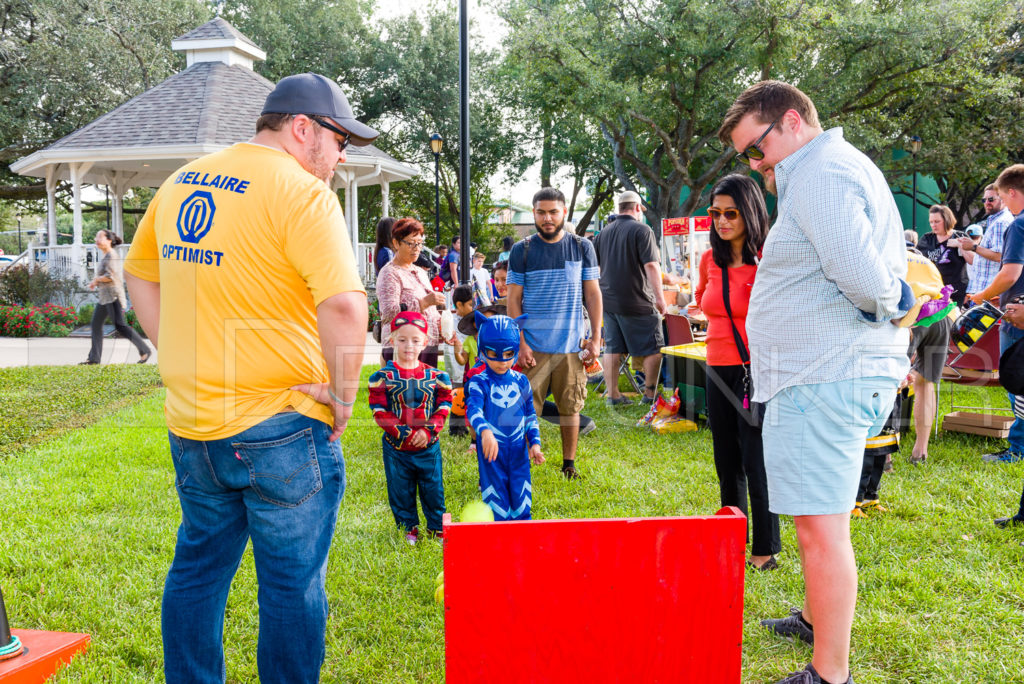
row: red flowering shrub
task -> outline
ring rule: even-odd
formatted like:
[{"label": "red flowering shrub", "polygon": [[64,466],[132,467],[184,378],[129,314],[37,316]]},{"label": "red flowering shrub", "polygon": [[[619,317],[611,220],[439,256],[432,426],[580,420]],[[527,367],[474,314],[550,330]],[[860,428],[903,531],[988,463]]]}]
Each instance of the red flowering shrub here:
[{"label": "red flowering shrub", "polygon": [[67,327],[72,327],[77,323],[78,319],[77,313],[73,307],[68,307],[62,306],[52,303],[47,303],[38,309],[47,321],[52,324]]},{"label": "red flowering shrub", "polygon": [[40,308],[36,307],[0,306],[0,334],[12,337],[36,337],[44,335],[48,329],[49,325]]},{"label": "red flowering shrub", "polygon": [[42,336],[67,337],[78,318],[77,313],[73,308],[47,303],[40,307],[30,306],[0,306],[0,335],[14,337],[37,337]]}]

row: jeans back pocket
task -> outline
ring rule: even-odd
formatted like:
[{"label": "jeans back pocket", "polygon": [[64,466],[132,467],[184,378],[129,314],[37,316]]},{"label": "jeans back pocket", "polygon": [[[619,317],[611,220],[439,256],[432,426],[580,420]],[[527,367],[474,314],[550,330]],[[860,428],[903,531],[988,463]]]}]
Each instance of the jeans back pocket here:
[{"label": "jeans back pocket", "polygon": [[312,429],[306,428],[293,434],[270,441],[258,442],[232,442],[237,456],[248,468],[250,485],[259,497],[266,502],[285,507],[297,507],[322,489],[322,479]]}]

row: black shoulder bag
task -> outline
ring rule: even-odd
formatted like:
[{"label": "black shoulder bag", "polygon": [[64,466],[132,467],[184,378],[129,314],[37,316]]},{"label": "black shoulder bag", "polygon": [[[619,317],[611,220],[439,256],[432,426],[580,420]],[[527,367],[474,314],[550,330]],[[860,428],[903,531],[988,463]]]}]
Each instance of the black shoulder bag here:
[{"label": "black shoulder bag", "polygon": [[750,371],[750,357],[749,352],[733,319],[731,308],[729,286],[729,277],[727,268],[721,266],[722,280],[722,291],[725,307],[732,327],[734,338],[741,360],[744,374],[743,383],[744,394],[742,407],[745,411],[749,411],[749,420],[751,425],[755,427],[763,425],[765,407],[763,403],[751,401],[752,391],[752,381]]}]

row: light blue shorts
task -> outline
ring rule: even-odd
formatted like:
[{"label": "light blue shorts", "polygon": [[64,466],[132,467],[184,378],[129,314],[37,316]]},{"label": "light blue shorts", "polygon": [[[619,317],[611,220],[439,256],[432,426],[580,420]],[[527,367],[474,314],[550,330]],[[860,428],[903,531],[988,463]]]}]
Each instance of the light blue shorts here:
[{"label": "light blue shorts", "polygon": [[886,377],[869,377],[826,383],[791,386],[780,391],[768,401],[762,434],[770,507],[772,513],[797,516],[847,513],[853,509],[861,473],[866,439],[879,434],[893,407],[899,380]]}]

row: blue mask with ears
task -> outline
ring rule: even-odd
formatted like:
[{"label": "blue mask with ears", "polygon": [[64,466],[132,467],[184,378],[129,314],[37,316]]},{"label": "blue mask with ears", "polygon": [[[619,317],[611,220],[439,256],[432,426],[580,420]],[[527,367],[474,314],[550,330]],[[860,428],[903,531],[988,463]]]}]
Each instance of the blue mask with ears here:
[{"label": "blue mask with ears", "polygon": [[[479,350],[486,359],[494,361],[511,361],[515,363],[518,357],[520,345],[520,323],[528,317],[525,313],[515,319],[502,315],[497,315],[490,317],[485,316],[476,310],[474,314],[478,333],[477,337]],[[511,356],[506,355],[511,351]]]}]

